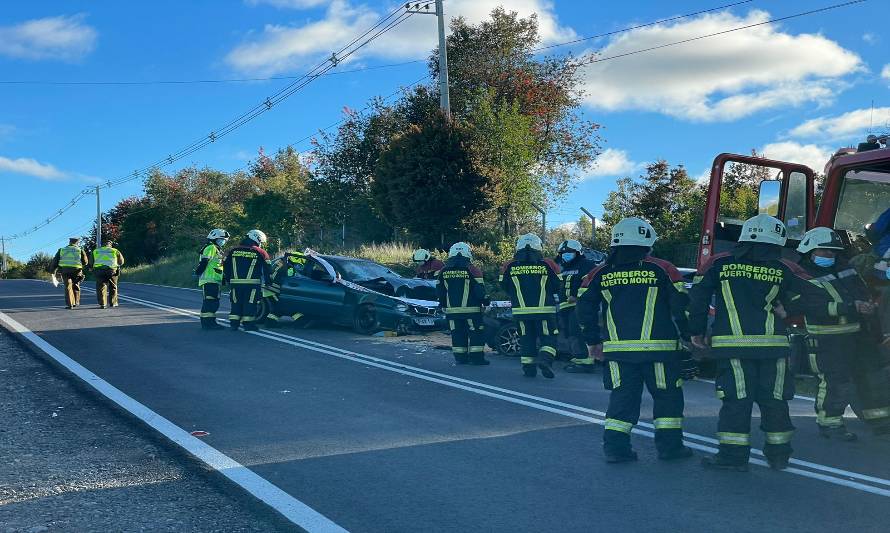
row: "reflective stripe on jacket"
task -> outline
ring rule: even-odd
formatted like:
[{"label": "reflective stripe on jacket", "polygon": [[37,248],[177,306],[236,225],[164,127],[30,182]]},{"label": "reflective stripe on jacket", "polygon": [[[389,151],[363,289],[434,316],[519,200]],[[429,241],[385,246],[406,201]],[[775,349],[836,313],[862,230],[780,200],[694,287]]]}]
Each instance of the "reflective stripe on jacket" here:
[{"label": "reflective stripe on jacket", "polygon": [[448,316],[473,314],[482,312],[481,306],[485,298],[485,292],[483,276],[481,271],[467,259],[462,257],[448,258],[444,265],[437,273],[437,294],[440,306],[444,308]]},{"label": "reflective stripe on jacket", "polygon": [[239,246],[231,250],[223,261],[223,281],[233,285],[261,285],[270,283],[270,273],[269,256],[265,251],[257,246],[243,242]]},{"label": "reflective stripe on jacket", "polygon": [[539,252],[524,250],[516,253],[514,260],[503,266],[500,281],[501,286],[510,297],[513,317],[517,320],[529,320],[551,318],[557,311],[557,299],[561,289],[561,282],[559,276],[560,269],[552,260],[544,258]]}]

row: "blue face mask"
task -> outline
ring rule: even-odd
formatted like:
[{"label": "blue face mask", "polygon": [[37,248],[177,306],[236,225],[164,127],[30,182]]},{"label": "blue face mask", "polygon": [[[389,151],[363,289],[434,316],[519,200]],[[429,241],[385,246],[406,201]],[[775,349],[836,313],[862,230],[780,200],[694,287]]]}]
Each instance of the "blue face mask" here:
[{"label": "blue face mask", "polygon": [[570,253],[562,253],[561,256],[562,258],[565,263],[569,263],[575,259],[576,254],[574,252]]},{"label": "blue face mask", "polygon": [[817,266],[824,268],[830,267],[834,265],[837,259],[833,258],[818,256],[813,256],[813,263]]}]

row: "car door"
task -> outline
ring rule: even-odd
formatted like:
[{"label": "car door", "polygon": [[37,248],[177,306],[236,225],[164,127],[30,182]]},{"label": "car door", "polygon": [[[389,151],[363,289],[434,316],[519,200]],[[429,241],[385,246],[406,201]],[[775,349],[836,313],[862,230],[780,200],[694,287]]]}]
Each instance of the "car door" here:
[{"label": "car door", "polygon": [[317,259],[309,257],[302,271],[284,280],[281,288],[282,298],[289,312],[299,312],[309,316],[323,318],[333,318],[343,313],[346,290],[342,285],[335,283],[329,272]]}]

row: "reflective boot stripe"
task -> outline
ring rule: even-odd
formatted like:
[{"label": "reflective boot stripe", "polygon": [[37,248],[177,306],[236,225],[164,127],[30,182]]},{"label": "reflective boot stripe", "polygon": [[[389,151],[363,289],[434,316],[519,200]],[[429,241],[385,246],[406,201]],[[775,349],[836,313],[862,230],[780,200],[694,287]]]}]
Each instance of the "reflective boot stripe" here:
[{"label": "reflective boot stripe", "polygon": [[734,376],[736,391],[736,399],[743,399],[747,397],[745,377],[743,368],[740,360],[735,358],[730,360],[732,371]]},{"label": "reflective boot stripe", "polygon": [[520,358],[521,364],[525,365],[526,364],[534,364],[535,362],[535,357],[523,356]]},{"label": "reflective boot stripe", "polygon": [[634,424],[617,419],[607,418],[605,421],[605,430],[609,430],[616,431],[624,433],[629,434],[633,428]]},{"label": "reflective boot stripe", "polygon": [[718,432],[717,435],[720,444],[736,445],[741,446],[750,446],[750,433],[740,433],[722,432]]},{"label": "reflective boot stripe", "polygon": [[204,312],[200,313],[200,315],[201,318],[214,318],[216,317],[216,313],[214,312]]},{"label": "reflective boot stripe", "polygon": [[672,429],[682,429],[683,417],[677,418],[656,418],[654,421],[654,425],[656,430]]},{"label": "reflective boot stripe", "polygon": [[890,417],[890,407],[880,407],[882,408],[863,409],[863,418],[867,420],[874,420],[876,419]]},{"label": "reflective boot stripe", "polygon": [[783,432],[766,432],[765,434],[766,444],[776,445],[785,444],[791,442],[793,435],[794,431],[787,431]]}]

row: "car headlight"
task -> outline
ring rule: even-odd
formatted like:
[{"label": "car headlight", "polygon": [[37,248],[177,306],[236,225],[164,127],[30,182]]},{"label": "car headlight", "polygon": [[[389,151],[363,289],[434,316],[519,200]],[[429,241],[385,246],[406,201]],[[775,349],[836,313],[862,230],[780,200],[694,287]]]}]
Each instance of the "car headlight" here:
[{"label": "car headlight", "polygon": [[409,310],[409,306],[405,304],[397,304],[395,307],[396,311],[401,312],[406,312]]}]

